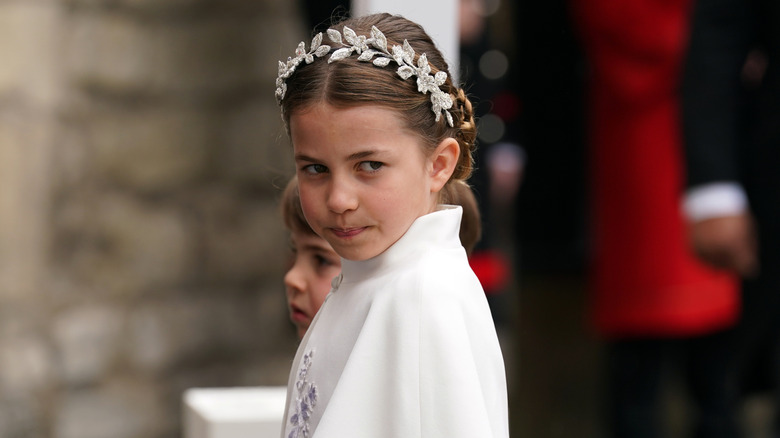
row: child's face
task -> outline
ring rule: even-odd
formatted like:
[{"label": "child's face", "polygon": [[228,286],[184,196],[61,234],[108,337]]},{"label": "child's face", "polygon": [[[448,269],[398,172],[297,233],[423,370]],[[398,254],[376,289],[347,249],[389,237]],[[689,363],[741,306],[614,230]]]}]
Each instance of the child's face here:
[{"label": "child's face", "polygon": [[312,320],[324,301],[331,287],[331,280],[339,274],[341,269],[341,263],[339,257],[325,240],[313,234],[292,231],[291,236],[294,252],[294,259],[293,264],[284,277],[286,293],[291,320],[296,326],[299,337],[303,337]]},{"label": "child's face", "polygon": [[349,260],[365,260],[379,255],[399,239],[417,218],[435,210],[436,198],[432,186],[433,162],[424,154],[421,139],[404,129],[400,118],[392,110],[370,105],[341,109],[324,104],[316,104],[305,111],[293,114],[290,121],[290,129],[296,164],[302,210],[313,230],[328,241],[338,254]]}]

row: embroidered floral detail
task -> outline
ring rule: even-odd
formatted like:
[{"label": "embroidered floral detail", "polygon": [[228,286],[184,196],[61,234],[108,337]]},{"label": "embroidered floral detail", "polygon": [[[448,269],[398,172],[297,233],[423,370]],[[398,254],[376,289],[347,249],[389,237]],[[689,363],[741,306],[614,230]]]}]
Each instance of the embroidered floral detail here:
[{"label": "embroidered floral detail", "polygon": [[289,420],[291,428],[288,438],[310,438],[309,421],[318,398],[317,386],[307,378],[312,361],[313,350],[311,350],[304,355],[295,385],[295,389],[297,393],[293,410]]}]

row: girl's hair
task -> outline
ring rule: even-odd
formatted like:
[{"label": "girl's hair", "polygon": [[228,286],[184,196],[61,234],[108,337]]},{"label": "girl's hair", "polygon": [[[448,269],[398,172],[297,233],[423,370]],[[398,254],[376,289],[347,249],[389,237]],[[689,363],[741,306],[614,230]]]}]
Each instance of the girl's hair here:
[{"label": "girl's hair", "polygon": [[298,182],[297,177],[293,177],[288,183],[282,194],[281,205],[282,216],[285,227],[290,231],[305,234],[316,235],[306,220],[302,210],[298,188]]},{"label": "girl's hair", "polygon": [[458,205],[462,206],[463,212],[460,227],[459,235],[462,245],[470,255],[480,239],[482,229],[480,215],[476,198],[471,188],[465,181],[459,180],[455,180],[445,186],[442,192],[442,203],[449,204]]},{"label": "girl's hair", "polygon": [[425,53],[433,75],[440,71],[447,71],[447,79],[439,88],[452,97],[453,105],[449,111],[453,118],[453,128],[442,116],[438,122],[432,109],[431,96],[418,91],[416,80],[412,78],[405,80],[398,76],[395,67],[377,67],[370,62],[358,61],[356,54],[329,64],[326,59],[316,59],[311,64],[301,63],[290,77],[286,79],[286,94],[281,102],[282,116],[288,129],[291,115],[317,103],[326,103],[335,107],[344,108],[366,105],[379,105],[395,111],[403,120],[408,130],[421,138],[429,153],[433,151],[440,142],[449,137],[455,138],[460,146],[460,156],[451,180],[467,181],[473,169],[473,154],[476,137],[476,126],[471,102],[462,90],[453,83],[443,56],[421,26],[400,16],[383,13],[347,19],[330,27],[341,32],[346,25],[358,35],[369,36],[374,25],[387,37],[387,46],[402,45],[405,39],[415,51],[415,65],[421,54]]},{"label": "girl's hair", "polygon": [[[463,215],[459,235],[462,245],[470,255],[481,236],[481,224],[477,201],[470,187],[464,181],[455,181],[445,187],[442,194],[442,202],[450,204],[462,205]],[[316,235],[306,220],[302,211],[298,189],[297,177],[293,177],[289,182],[283,192],[281,202],[281,210],[284,224],[289,231],[310,235]]]}]

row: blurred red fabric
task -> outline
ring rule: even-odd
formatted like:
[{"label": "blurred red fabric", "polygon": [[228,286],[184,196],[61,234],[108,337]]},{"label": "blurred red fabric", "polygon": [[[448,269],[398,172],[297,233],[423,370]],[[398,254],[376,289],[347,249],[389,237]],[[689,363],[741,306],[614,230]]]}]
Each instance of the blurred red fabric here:
[{"label": "blurred red fabric", "polygon": [[510,271],[509,262],[504,255],[495,251],[486,250],[482,251],[477,251],[469,257],[469,263],[483,287],[487,295],[499,294],[503,292],[508,284],[510,276]]},{"label": "blurred red fabric", "polygon": [[573,0],[573,11],[591,67],[588,114],[592,218],[594,251],[591,269],[591,316],[596,329],[606,337],[651,336],[692,336],[727,327],[735,322],[739,309],[737,282],[732,276],[706,267],[697,260],[688,245],[685,222],[680,207],[684,185],[678,88],[687,36],[691,0]]}]

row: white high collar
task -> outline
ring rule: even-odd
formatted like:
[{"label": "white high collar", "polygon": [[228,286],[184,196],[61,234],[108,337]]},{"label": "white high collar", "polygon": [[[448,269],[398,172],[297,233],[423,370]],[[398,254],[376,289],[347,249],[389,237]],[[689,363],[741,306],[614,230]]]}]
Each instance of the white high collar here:
[{"label": "white high collar", "polygon": [[342,259],[342,274],[333,282],[341,284],[359,281],[380,275],[402,264],[412,262],[416,259],[415,254],[434,247],[444,249],[463,249],[459,236],[462,211],[462,207],[458,205],[439,205],[437,210],[416,219],[402,237],[382,253],[372,258],[362,261],[354,261]]}]

